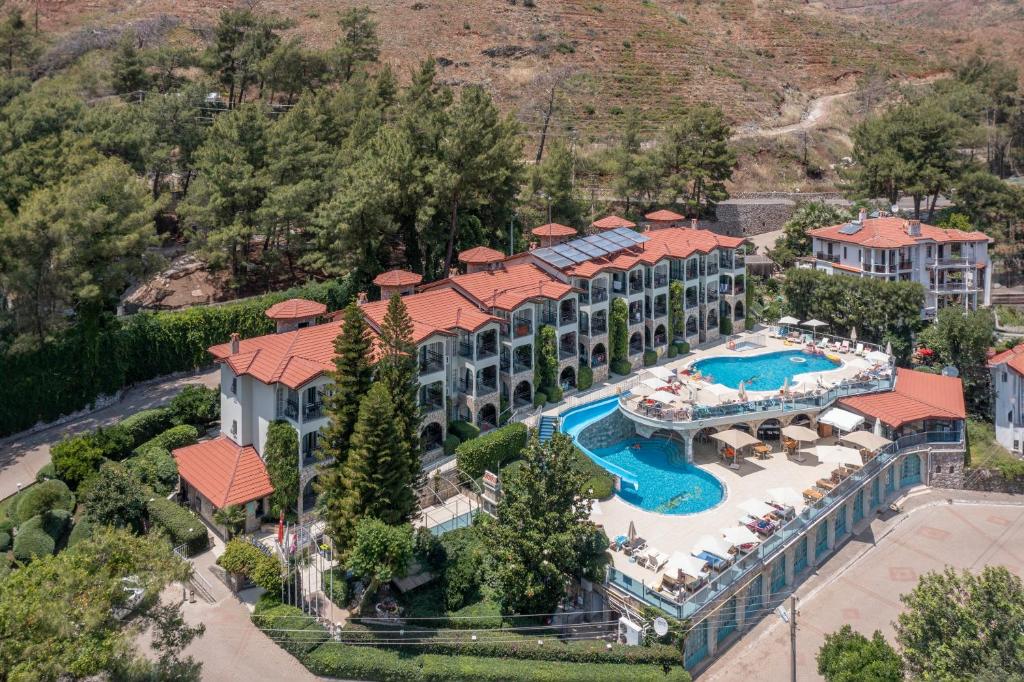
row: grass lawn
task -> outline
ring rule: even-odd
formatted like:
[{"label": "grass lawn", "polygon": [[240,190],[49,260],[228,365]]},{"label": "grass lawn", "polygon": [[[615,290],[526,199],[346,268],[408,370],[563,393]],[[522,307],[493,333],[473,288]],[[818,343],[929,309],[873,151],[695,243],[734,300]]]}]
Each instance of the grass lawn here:
[{"label": "grass lawn", "polygon": [[[450,618],[456,618],[455,622],[450,623],[447,627],[462,628],[471,628],[475,627],[492,628],[501,627],[502,621],[500,606],[494,598],[489,587],[483,586],[478,600],[454,611],[448,611],[445,604],[444,588],[440,580],[435,581],[402,596],[401,601],[405,609],[405,615],[412,618],[423,618],[441,615],[438,620],[442,622]],[[426,625],[431,623],[425,622],[417,625]]]},{"label": "grass lawn", "polygon": [[7,518],[8,509],[21,493],[29,489],[34,483],[24,486],[23,486],[20,492],[0,500],[0,519]]},{"label": "grass lawn", "polygon": [[970,466],[976,468],[991,468],[1000,469],[1008,478],[1024,474],[1024,461],[1020,460],[998,443],[995,439],[994,427],[990,423],[969,419],[967,425],[970,456]]},{"label": "grass lawn", "polygon": [[1004,325],[1016,327],[1024,327],[1024,312],[1013,306],[1004,306],[997,306],[997,311],[1000,322]]}]

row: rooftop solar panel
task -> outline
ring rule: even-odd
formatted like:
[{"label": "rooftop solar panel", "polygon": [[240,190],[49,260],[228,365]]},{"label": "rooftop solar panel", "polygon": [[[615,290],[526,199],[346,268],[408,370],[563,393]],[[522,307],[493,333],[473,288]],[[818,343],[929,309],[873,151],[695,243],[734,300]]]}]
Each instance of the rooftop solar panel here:
[{"label": "rooftop solar panel", "polygon": [[617,228],[611,231],[611,234],[617,235],[634,243],[642,243],[649,240],[646,236],[640,234],[629,228]]},{"label": "rooftop solar panel", "polygon": [[587,237],[582,240],[599,248],[604,250],[606,254],[615,252],[619,250],[619,247],[612,242],[600,235],[594,235]]},{"label": "rooftop solar panel", "polygon": [[591,243],[584,239],[570,241],[571,246],[584,253],[590,258],[594,258],[603,256],[607,254],[607,250]]},{"label": "rooftop solar panel", "polygon": [[553,252],[575,263],[582,263],[587,261],[590,257],[586,254],[573,247],[571,243],[564,243],[551,247]]},{"label": "rooftop solar panel", "polygon": [[619,248],[616,250],[621,250],[626,248],[630,248],[634,245],[633,242],[613,232],[606,232],[603,236],[609,241],[616,245]]},{"label": "rooftop solar panel", "polygon": [[565,268],[574,265],[573,261],[569,260],[553,251],[550,247],[533,250],[532,254],[544,261],[557,268]]},{"label": "rooftop solar panel", "polygon": [[846,235],[850,235],[854,234],[858,232],[862,229],[862,224],[858,222],[852,222],[842,226],[839,230],[840,233]]}]

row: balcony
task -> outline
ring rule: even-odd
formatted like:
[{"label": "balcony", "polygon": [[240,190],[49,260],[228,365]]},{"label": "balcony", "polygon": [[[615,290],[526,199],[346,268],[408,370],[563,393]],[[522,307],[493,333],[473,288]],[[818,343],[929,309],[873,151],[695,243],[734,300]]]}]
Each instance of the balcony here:
[{"label": "balcony", "polygon": [[685,308],[692,308],[697,306],[699,301],[697,294],[692,296],[687,296],[685,300]]},{"label": "balcony", "polygon": [[718,267],[717,262],[709,262],[706,267],[705,276],[717,275],[719,271]]},{"label": "balcony", "polygon": [[457,354],[461,357],[473,360],[474,355],[473,354],[473,346],[471,342],[465,341],[460,341],[458,345],[458,349]]},{"label": "balcony", "polygon": [[532,321],[528,319],[524,320],[520,319],[515,321],[513,325],[514,338],[520,338],[532,335],[533,331],[532,325]]},{"label": "balcony", "polygon": [[559,320],[559,326],[565,326],[574,324],[577,322],[577,318],[575,310],[568,314],[564,314],[560,315]]},{"label": "balcony", "polygon": [[833,254],[822,252],[817,252],[815,256],[817,260],[829,262],[833,263],[837,263],[841,260],[838,254]]},{"label": "balcony", "polygon": [[419,372],[421,375],[430,374],[444,370],[444,358],[442,354],[431,350],[425,350],[420,352],[419,365]]},{"label": "balcony", "polygon": [[320,418],[324,416],[324,406],[322,401],[318,401],[311,403],[306,403],[303,407],[303,420],[307,421]]},{"label": "balcony", "polygon": [[606,301],[608,298],[608,292],[606,288],[596,288],[591,291],[590,300],[591,298],[591,303],[600,303]]},{"label": "balcony", "polygon": [[532,362],[526,361],[521,361],[517,359],[513,362],[512,369],[514,374],[530,371],[532,370]]},{"label": "balcony", "polygon": [[604,366],[607,362],[607,357],[605,353],[596,353],[592,355],[590,365],[593,368]]},{"label": "balcony", "polygon": [[642,278],[630,279],[629,287],[629,291],[630,295],[642,293],[644,288]]},{"label": "balcony", "polygon": [[904,260],[899,262],[898,269],[901,270],[913,270],[913,261],[909,260]]},{"label": "balcony", "polygon": [[297,400],[293,399],[289,399],[279,406],[279,417],[284,417],[296,421],[298,420],[299,410],[299,404]]},{"label": "balcony", "polygon": [[540,323],[543,325],[549,325],[553,326],[557,324],[558,317],[556,311],[552,310],[543,310],[540,315]]},{"label": "balcony", "polygon": [[734,262],[733,269],[739,269],[745,267],[745,254],[736,253],[734,258]]},{"label": "balcony", "polygon": [[697,266],[695,262],[692,266],[688,266],[686,270],[685,277],[686,280],[692,280],[697,279],[699,274]]},{"label": "balcony", "polygon": [[476,359],[481,360],[493,357],[497,354],[497,344],[493,341],[479,344],[477,348]]},{"label": "balcony", "polygon": [[929,259],[927,263],[927,267],[932,268],[972,267],[974,264],[971,259],[964,257],[952,256],[950,257]]},{"label": "balcony", "polygon": [[433,390],[421,390],[419,404],[421,411],[426,412],[443,409],[444,405],[443,391]]},{"label": "balcony", "polygon": [[707,299],[706,299],[708,303],[715,302],[719,300],[719,294],[718,290],[710,287],[707,291]]},{"label": "balcony", "polygon": [[477,378],[476,387],[476,396],[482,396],[492,393],[497,390],[497,376],[481,376]]},{"label": "balcony", "polygon": [[654,288],[662,288],[668,286],[668,276],[662,273],[655,273],[654,278]]},{"label": "balcony", "polygon": [[607,333],[607,323],[605,319],[598,319],[596,318],[591,321],[590,330],[590,336],[595,336]]},{"label": "balcony", "polygon": [[657,318],[663,317],[668,314],[667,305],[657,305],[657,303],[654,307],[654,317]]}]

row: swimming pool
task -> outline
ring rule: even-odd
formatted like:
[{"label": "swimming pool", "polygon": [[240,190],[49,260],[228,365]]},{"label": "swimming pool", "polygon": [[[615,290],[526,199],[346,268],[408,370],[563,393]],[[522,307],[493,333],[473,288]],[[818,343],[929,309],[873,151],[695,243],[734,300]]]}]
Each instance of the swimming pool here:
[{"label": "swimming pool", "polygon": [[755,356],[733,357],[716,357],[698,361],[691,367],[706,377],[710,375],[712,382],[732,388],[738,388],[740,381],[746,381],[746,390],[757,391],[767,391],[781,389],[787,377],[791,380],[796,375],[811,372],[819,372],[833,370],[841,366],[841,363],[835,362],[822,355],[811,354],[800,350],[774,352]]},{"label": "swimming pool", "polygon": [[593,451],[597,456],[619,467],[633,472],[640,484],[636,489],[624,485],[617,495],[628,503],[652,512],[674,515],[692,514],[710,509],[720,503],[725,495],[724,485],[713,475],[686,462],[676,443],[666,439],[650,439],[635,437]]}]

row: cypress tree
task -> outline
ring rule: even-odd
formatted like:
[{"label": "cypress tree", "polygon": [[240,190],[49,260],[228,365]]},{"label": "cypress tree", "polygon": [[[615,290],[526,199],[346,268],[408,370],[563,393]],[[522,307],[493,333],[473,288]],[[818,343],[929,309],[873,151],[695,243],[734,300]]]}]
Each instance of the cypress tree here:
[{"label": "cypress tree", "polygon": [[364,517],[378,518],[391,526],[406,522],[416,506],[404,449],[400,441],[392,399],[384,383],[376,382],[360,403],[357,423],[351,438],[349,452],[344,466],[337,478],[340,493],[325,501],[325,518],[330,535],[340,547],[347,547],[351,544],[356,523]]},{"label": "cypress tree", "polygon": [[335,340],[335,370],[330,374],[333,383],[324,400],[329,422],[321,434],[321,452],[324,458],[335,458],[334,468],[339,468],[344,461],[358,416],[360,401],[370,388],[373,369],[371,363],[372,342],[370,332],[359,306],[354,302],[345,307],[341,332]]},{"label": "cypress tree", "polygon": [[414,485],[419,478],[421,449],[419,436],[420,418],[418,399],[419,382],[418,377],[417,349],[413,340],[413,323],[401,296],[393,296],[389,301],[386,313],[380,328],[380,346],[381,356],[377,365],[377,380],[385,384],[392,398],[399,441],[404,448],[411,481]]}]

